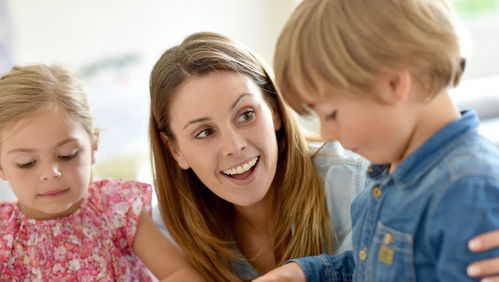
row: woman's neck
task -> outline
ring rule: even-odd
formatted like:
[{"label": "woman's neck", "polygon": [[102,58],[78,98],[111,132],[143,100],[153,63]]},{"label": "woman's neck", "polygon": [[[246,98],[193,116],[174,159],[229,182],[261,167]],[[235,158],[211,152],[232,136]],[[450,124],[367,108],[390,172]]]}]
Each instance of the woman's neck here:
[{"label": "woman's neck", "polygon": [[236,212],[233,221],[233,236],[236,241],[239,248],[248,261],[255,267],[259,274],[265,273],[276,267],[272,237],[275,223],[272,210],[272,199],[268,194],[259,202],[251,206],[235,206]]}]

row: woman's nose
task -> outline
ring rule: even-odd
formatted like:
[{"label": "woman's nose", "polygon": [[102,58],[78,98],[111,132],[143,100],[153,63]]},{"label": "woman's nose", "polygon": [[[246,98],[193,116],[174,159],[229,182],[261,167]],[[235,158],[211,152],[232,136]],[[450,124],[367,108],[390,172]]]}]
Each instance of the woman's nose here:
[{"label": "woman's nose", "polygon": [[244,150],[247,146],[246,138],[240,134],[241,133],[236,130],[231,130],[225,134],[223,140],[222,139],[223,145],[223,154],[226,156],[232,155],[236,155],[240,154],[242,150]]}]

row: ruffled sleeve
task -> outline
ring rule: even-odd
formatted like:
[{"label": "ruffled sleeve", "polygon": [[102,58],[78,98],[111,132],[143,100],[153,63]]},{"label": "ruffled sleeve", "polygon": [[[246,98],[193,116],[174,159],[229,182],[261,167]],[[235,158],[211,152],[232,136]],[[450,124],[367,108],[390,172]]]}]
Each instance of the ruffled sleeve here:
[{"label": "ruffled sleeve", "polygon": [[15,203],[7,202],[0,201],[0,275],[3,271],[3,268],[6,264],[9,258],[13,246],[14,236],[14,228],[16,223],[16,219],[18,214],[18,210]]},{"label": "ruffled sleeve", "polygon": [[98,209],[106,215],[107,224],[112,228],[114,235],[115,243],[119,244],[122,249],[133,248],[133,240],[138,227],[140,214],[144,211],[151,216],[151,200],[152,190],[151,185],[134,181],[127,181],[106,179],[98,181],[92,183],[89,189],[88,199]]}]

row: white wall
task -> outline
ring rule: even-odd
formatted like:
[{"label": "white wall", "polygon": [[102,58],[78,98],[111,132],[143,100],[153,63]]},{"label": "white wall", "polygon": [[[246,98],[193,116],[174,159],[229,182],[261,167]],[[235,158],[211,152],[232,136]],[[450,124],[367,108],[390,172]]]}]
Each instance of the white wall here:
[{"label": "white wall", "polygon": [[[83,1],[67,0],[6,0],[11,29],[14,64],[45,63],[60,63],[66,65],[80,73],[94,109],[96,124],[101,130],[101,145],[97,156],[99,162],[124,152],[136,151],[147,146],[148,90],[148,81],[151,68],[164,50],[178,43],[190,33],[200,31],[215,31],[229,36],[242,42],[257,52],[270,64],[272,58],[275,41],[282,26],[294,7],[295,0],[212,0],[208,1],[196,0],[104,0],[87,0]],[[11,198],[3,194],[5,183],[0,181],[0,199],[5,200]]]}]

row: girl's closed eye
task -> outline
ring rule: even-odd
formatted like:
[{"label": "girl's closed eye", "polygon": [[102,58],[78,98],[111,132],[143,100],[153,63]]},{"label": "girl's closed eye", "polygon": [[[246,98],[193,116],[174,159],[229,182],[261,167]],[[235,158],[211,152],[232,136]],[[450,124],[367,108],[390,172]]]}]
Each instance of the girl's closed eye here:
[{"label": "girl's closed eye", "polygon": [[79,151],[74,151],[73,153],[61,155],[57,156],[57,157],[59,160],[68,161],[76,157],[77,156]]},{"label": "girl's closed eye", "polygon": [[25,169],[33,167],[36,163],[36,160],[34,160],[32,161],[20,163],[17,163],[18,168]]}]

